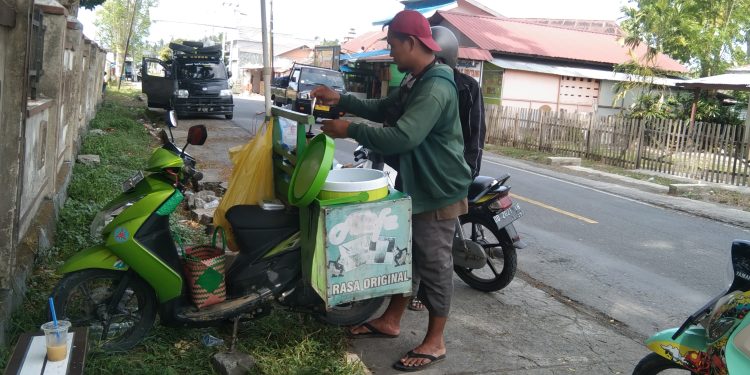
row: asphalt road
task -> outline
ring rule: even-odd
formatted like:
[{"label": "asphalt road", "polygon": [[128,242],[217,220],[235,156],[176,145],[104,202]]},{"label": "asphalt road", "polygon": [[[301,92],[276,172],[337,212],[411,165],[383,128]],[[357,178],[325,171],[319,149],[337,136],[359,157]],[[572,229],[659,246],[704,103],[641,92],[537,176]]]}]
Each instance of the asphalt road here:
[{"label": "asphalt road", "polygon": [[[511,174],[510,185],[515,199],[525,211],[525,216],[514,224],[529,246],[518,252],[519,270],[539,282],[557,290],[561,295],[624,323],[637,333],[646,336],[665,328],[679,325],[685,317],[704,304],[723,289],[732,239],[750,238],[747,230],[640,202],[508,165],[502,159],[487,155],[482,166],[482,175],[498,176],[505,172]],[[336,157],[341,162],[350,161],[354,142],[338,140]]]}]

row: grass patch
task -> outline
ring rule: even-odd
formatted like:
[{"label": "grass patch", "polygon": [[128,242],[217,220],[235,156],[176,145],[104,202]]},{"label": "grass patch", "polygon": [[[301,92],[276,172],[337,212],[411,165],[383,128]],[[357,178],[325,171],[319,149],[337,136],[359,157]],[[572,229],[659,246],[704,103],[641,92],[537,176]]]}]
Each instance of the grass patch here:
[{"label": "grass patch", "polygon": [[[143,110],[144,104],[137,100],[138,91],[124,85],[120,93],[111,88],[106,92],[105,102],[90,125],[90,129],[102,129],[106,134],[98,135],[90,133],[85,137],[81,153],[100,154],[102,163],[96,166],[75,165],[69,191],[69,196],[58,218],[55,245],[49,252],[38,257],[35,269],[27,284],[28,288],[23,304],[12,316],[9,334],[11,346],[0,348],[0,366],[5,367],[12,348],[22,332],[35,331],[47,320],[46,303],[51,290],[61,277],[55,271],[70,255],[98,241],[89,236],[89,224],[100,208],[119,193],[122,181],[143,167],[156,144],[142,125],[144,121],[150,122],[159,118]],[[319,323],[308,315],[275,309],[268,317],[241,324],[237,349],[252,354],[257,360],[256,374],[356,374],[365,372],[360,363],[347,363],[345,358],[346,342],[340,329]],[[91,351],[86,362],[86,374],[214,374],[210,364],[211,355],[218,351],[227,350],[231,340],[231,325],[220,327],[196,329],[184,329],[156,326],[142,344],[129,352],[113,354]],[[173,232],[186,244],[205,243],[208,239],[201,225],[189,220],[186,212],[179,210],[171,218]],[[209,348],[201,345],[201,336],[208,334],[225,339],[223,346]]]},{"label": "grass patch", "polygon": [[744,211],[750,211],[750,195],[738,192],[718,189],[714,189],[707,192],[700,192],[686,193],[681,196],[691,199],[704,201],[726,205],[731,206]]}]

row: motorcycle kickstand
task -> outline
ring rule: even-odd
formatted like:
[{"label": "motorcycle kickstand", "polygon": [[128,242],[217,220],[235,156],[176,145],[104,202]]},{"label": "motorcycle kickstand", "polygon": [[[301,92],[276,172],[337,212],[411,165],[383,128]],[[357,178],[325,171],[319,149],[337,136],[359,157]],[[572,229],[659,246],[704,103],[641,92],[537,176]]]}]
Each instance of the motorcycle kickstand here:
[{"label": "motorcycle kickstand", "polygon": [[229,352],[234,354],[236,347],[236,345],[238,337],[238,329],[240,320],[240,316],[238,314],[238,316],[234,318],[233,326],[231,343]]}]

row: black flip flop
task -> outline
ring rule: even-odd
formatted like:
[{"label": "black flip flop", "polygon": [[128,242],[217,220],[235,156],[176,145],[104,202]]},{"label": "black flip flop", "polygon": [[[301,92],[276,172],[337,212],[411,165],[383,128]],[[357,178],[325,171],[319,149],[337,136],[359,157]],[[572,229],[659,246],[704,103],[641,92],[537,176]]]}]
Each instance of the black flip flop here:
[{"label": "black flip flop", "polygon": [[446,355],[435,356],[428,354],[417,353],[412,350],[407,353],[406,356],[408,358],[421,358],[428,359],[431,361],[422,365],[408,366],[405,365],[399,360],[393,364],[393,368],[400,371],[409,372],[419,371],[424,369],[432,365],[445,359]]},{"label": "black flip flop", "polygon": [[352,333],[351,330],[348,330],[348,337],[353,339],[362,338],[397,338],[398,335],[387,334],[380,331],[369,323],[364,323],[360,326],[367,328],[370,332],[356,333]]}]

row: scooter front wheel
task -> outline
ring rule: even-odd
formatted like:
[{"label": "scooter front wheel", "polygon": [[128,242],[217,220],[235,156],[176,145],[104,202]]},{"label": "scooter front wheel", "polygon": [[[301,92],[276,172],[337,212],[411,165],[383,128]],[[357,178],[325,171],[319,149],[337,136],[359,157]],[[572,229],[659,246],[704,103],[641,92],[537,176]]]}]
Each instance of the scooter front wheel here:
[{"label": "scooter front wheel", "polygon": [[675,363],[655,353],[650,353],[641,360],[636,366],[632,375],[680,374],[696,374]]},{"label": "scooter front wheel", "polygon": [[[154,324],[157,313],[157,300],[153,289],[143,280],[134,273],[97,269],[88,269],[68,274],[58,283],[52,294],[55,301],[55,308],[58,319],[64,319],[70,321],[74,327],[88,327],[90,339],[94,340],[105,351],[122,351],[131,349],[142,340]],[[126,274],[128,278],[125,285],[120,285]],[[115,294],[121,295],[118,301],[112,301]]]}]

